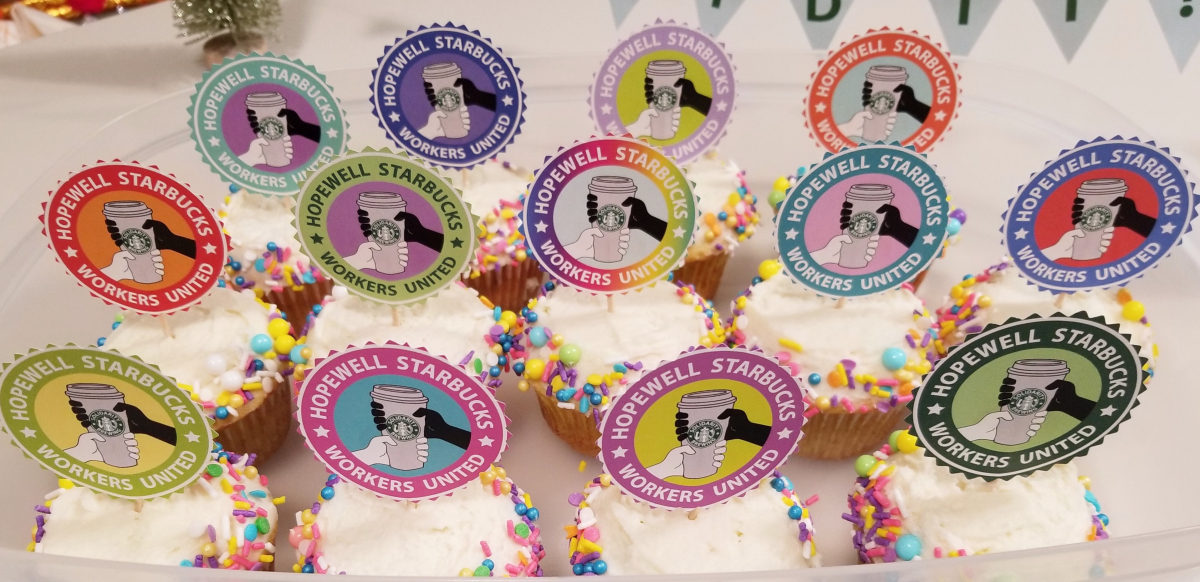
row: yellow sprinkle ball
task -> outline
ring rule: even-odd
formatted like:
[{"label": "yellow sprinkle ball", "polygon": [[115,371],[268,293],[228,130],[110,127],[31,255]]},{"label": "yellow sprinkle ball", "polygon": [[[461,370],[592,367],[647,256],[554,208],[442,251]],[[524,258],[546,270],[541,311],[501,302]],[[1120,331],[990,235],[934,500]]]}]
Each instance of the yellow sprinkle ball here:
[{"label": "yellow sprinkle ball", "polygon": [[310,509],[304,509],[301,515],[301,520],[303,524],[307,525],[311,524],[315,522],[315,516]]},{"label": "yellow sprinkle ball", "polygon": [[758,267],[758,275],[764,280],[768,280],[779,273],[782,269],[782,264],[778,261],[771,258],[760,263]]},{"label": "yellow sprinkle ball", "polygon": [[288,335],[290,328],[289,324],[286,320],[279,318],[270,321],[267,328],[268,334],[271,338],[277,338]]},{"label": "yellow sprinkle ball", "polygon": [[816,407],[820,410],[827,410],[831,405],[831,399],[826,396],[818,396],[815,401]]},{"label": "yellow sprinkle ball", "polygon": [[773,190],[782,191],[786,191],[790,186],[787,177],[779,177],[774,183],[772,187]]},{"label": "yellow sprinkle ball", "polygon": [[992,303],[992,299],[989,296],[983,295],[976,300],[976,304],[980,307],[985,308],[990,307]]},{"label": "yellow sprinkle ball", "polygon": [[897,438],[897,449],[903,453],[911,453],[917,450],[917,438],[912,434],[904,430]]},{"label": "yellow sprinkle ball", "polygon": [[530,388],[530,383],[526,380],[520,380],[517,385],[519,391],[523,392],[527,392]]},{"label": "yellow sprinkle ball", "polygon": [[1139,321],[1145,314],[1145,306],[1140,302],[1132,299],[1123,303],[1122,310],[1122,316],[1126,319],[1132,321]]}]

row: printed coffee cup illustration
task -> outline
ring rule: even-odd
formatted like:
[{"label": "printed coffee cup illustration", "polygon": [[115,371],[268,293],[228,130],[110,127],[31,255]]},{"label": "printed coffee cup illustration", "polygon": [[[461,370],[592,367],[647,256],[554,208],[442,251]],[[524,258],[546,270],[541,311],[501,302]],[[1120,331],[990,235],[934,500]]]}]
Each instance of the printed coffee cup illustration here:
[{"label": "printed coffee cup illustration", "polygon": [[1037,414],[1045,411],[1070,371],[1065,361],[1050,359],[1019,360],[1009,369],[1002,393],[1010,401],[1001,409],[1010,413],[1012,419],[1002,419],[996,430],[995,443],[1005,445],[1015,445],[1027,442],[1035,431],[1034,423],[1040,426],[1040,419]]},{"label": "printed coffee cup illustration", "polygon": [[[443,62],[425,66],[422,71],[422,77],[432,93],[430,100],[435,109],[434,116],[430,118],[430,125],[436,122],[441,131],[421,130],[422,135],[428,138],[441,137],[456,139],[467,137],[470,125],[470,117],[462,86],[462,71],[458,65],[452,62]],[[491,96],[494,104],[494,95]]]},{"label": "printed coffee cup illustration", "polygon": [[1115,201],[1129,191],[1125,181],[1120,179],[1094,179],[1083,182],[1077,190],[1077,197],[1073,210],[1073,216],[1077,211],[1080,216],[1074,217],[1077,228],[1083,232],[1083,236],[1074,241],[1071,251],[1071,258],[1078,260],[1093,260],[1101,257],[1109,245],[1110,237],[1106,238],[1105,234],[1110,234],[1117,210]]},{"label": "printed coffee cup illustration", "polygon": [[103,214],[111,235],[119,250],[114,256],[111,265],[103,271],[116,280],[132,279],[136,283],[150,284],[162,281],[164,272],[163,261],[155,242],[156,238],[153,230],[145,226],[153,217],[152,210],[140,201],[114,201],[103,204]]},{"label": "printed coffee cup illustration", "polygon": [[394,446],[387,448],[388,465],[399,470],[411,470],[423,467],[428,457],[428,445],[424,436],[425,420],[424,416],[416,416],[417,411],[426,408],[428,400],[419,389],[393,385],[375,385],[371,391],[373,416],[377,427],[394,441]]},{"label": "printed coffee cup illustration", "polygon": [[125,396],[113,386],[108,384],[77,383],[67,385],[66,394],[77,417],[88,431],[80,437],[80,443],[74,448],[65,451],[80,460],[98,460],[93,457],[98,454],[100,461],[111,466],[124,468],[136,465],[138,458],[138,448],[129,427],[129,420],[124,407]]},{"label": "printed coffee cup illustration", "polygon": [[[627,199],[637,195],[637,186],[630,178],[619,176],[599,176],[592,179],[588,186],[588,206],[589,222],[600,231],[593,239],[592,259],[605,264],[619,262],[627,252],[629,237],[629,212],[631,208],[626,205]],[[580,251],[576,258],[585,258],[586,252]]]},{"label": "printed coffee cup illustration", "polygon": [[[894,117],[903,91],[900,87],[908,80],[907,70],[901,66],[881,65],[872,67],[867,71],[863,94],[865,100],[864,107],[873,115],[863,123],[862,138],[867,142],[884,141],[890,136],[893,124],[889,122],[889,117]],[[906,112],[910,112],[916,107],[906,107]],[[925,114],[929,110],[926,105]],[[925,119],[914,117],[921,121]]]},{"label": "printed coffee cup illustration", "polygon": [[283,96],[276,92],[260,92],[247,95],[245,101],[247,111],[257,122],[256,134],[268,143],[260,145],[262,158],[266,165],[272,167],[283,167],[288,165],[292,158],[292,150],[287,121],[281,113],[286,107],[287,103]]},{"label": "printed coffee cup illustration", "polygon": [[851,236],[852,242],[842,245],[837,264],[847,268],[864,268],[873,256],[875,247],[870,244],[877,239],[886,216],[880,209],[892,202],[894,195],[890,186],[877,184],[858,184],[851,187],[846,196],[846,201],[843,205],[843,220],[849,210],[848,224],[843,227],[843,234]]},{"label": "printed coffee cup illustration", "polygon": [[[715,474],[719,468],[725,451],[725,438],[729,423],[729,415],[723,413],[732,408],[737,400],[729,390],[710,390],[690,393],[683,396],[677,406],[678,411],[677,418],[683,421],[684,425],[677,428],[678,436],[696,452],[685,456],[683,463],[683,477],[691,479],[705,478]],[[683,433],[678,433],[678,429],[684,429]]]},{"label": "printed coffee cup illustration", "polygon": [[357,203],[360,227],[368,240],[359,250],[369,249],[369,261],[359,262],[348,259],[355,268],[372,268],[381,273],[390,275],[403,273],[408,263],[408,255],[407,244],[404,238],[406,220],[401,217],[408,206],[401,194],[389,192],[363,192],[358,195]]},{"label": "printed coffee cup illustration", "polygon": [[648,103],[658,114],[653,116],[650,122],[650,137],[660,140],[668,140],[675,137],[678,127],[678,119],[672,115],[673,110],[682,105],[679,85],[686,73],[686,68],[682,62],[675,60],[657,60],[649,62],[646,68],[646,89],[648,93]]}]

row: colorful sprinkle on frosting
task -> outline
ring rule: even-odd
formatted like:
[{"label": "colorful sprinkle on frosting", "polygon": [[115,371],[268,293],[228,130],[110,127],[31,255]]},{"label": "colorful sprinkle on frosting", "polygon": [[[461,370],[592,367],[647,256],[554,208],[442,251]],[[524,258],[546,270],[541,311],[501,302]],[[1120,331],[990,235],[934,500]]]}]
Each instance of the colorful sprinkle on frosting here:
[{"label": "colorful sprinkle on frosting", "polygon": [[[528,260],[525,237],[520,230],[520,214],[524,203],[525,193],[521,193],[516,200],[503,199],[494,207],[488,210],[477,223],[479,244],[475,252],[475,261],[472,263],[468,278],[478,278],[484,272]],[[523,177],[526,183],[532,181],[533,176],[528,172],[513,165],[506,161],[501,162],[494,159],[489,162],[499,164],[506,170],[517,176]],[[470,189],[469,174],[466,188]],[[475,209],[476,213],[483,209]]]},{"label": "colorful sprinkle on frosting", "polygon": [[[731,252],[735,247],[753,235],[759,223],[760,218],[756,208],[757,198],[749,191],[745,178],[745,171],[739,169],[734,176],[736,184],[728,194],[721,209],[715,212],[704,212],[700,218],[703,224],[697,237],[697,241],[689,249],[689,259],[699,259],[714,253]],[[717,160],[717,151],[711,150],[705,154],[705,160],[711,163]]]},{"label": "colorful sprinkle on frosting", "polygon": [[[237,248],[232,252],[225,266],[225,279],[222,283],[237,289],[254,289],[259,296],[265,291],[279,292],[288,289],[299,291],[306,285],[311,285],[326,279],[319,269],[309,263],[308,258],[292,246],[296,244],[294,240],[269,241],[262,251],[241,248]],[[218,211],[218,216],[223,220],[227,220],[233,196],[256,196],[234,185],[230,185],[230,195],[225,197],[222,209]],[[236,259],[233,255],[239,251],[243,260]],[[238,240],[233,240],[234,247],[240,247]]]}]

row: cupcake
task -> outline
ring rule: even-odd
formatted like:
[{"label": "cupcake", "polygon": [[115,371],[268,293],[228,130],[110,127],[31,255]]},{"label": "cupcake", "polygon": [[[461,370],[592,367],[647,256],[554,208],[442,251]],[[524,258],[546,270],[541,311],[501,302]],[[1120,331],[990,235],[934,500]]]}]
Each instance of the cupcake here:
[{"label": "cupcake", "polygon": [[254,456],[222,451],[219,444],[209,458],[207,470],[190,485],[170,496],[147,501],[119,499],[73,484],[70,480],[60,479],[58,489],[48,494],[44,505],[37,506],[36,527],[28,550],[39,553],[149,564],[236,570],[273,570],[277,514],[276,505],[283,503],[283,498],[272,498],[266,477],[253,466]]},{"label": "cupcake", "polygon": [[653,508],[625,494],[605,474],[592,480],[582,491],[571,495],[568,500],[576,509],[575,523],[565,528],[570,541],[568,556],[574,574],[687,574],[773,570],[790,570],[820,566],[808,504],[799,500],[789,479],[776,472],[773,477],[726,503],[690,511]]},{"label": "cupcake", "polygon": [[369,342],[378,343],[394,342],[424,348],[481,375],[493,389],[503,383],[499,377],[503,371],[511,371],[524,358],[524,347],[512,339],[523,330],[524,319],[511,312],[488,306],[476,291],[459,284],[452,284],[422,302],[410,305],[392,306],[373,302],[349,293],[345,287],[335,286],[330,296],[316,309],[302,338],[308,350],[304,363],[297,362],[298,379],[302,378],[311,358],[321,358],[352,345],[361,346]]},{"label": "cupcake", "polygon": [[391,576],[542,576],[540,561],[546,556],[535,521],[539,516],[528,495],[518,488],[500,467],[492,466],[471,484],[443,498],[417,502],[383,499],[330,475],[313,506],[297,514],[297,525],[289,532],[289,541],[298,550],[294,572]]},{"label": "cupcake", "polygon": [[248,290],[240,292],[223,287],[215,289],[199,303],[182,312],[156,317],[139,314],[118,315],[112,333],[98,342],[102,346],[157,366],[165,374],[175,379],[215,421],[214,428],[226,450],[242,454],[254,454],[260,462],[266,462],[283,443],[290,427],[292,394],[286,379],[299,348],[290,333],[291,327],[274,306],[265,303]]},{"label": "cupcake", "polygon": [[508,310],[518,311],[536,296],[543,279],[543,273],[535,261],[530,259],[525,248],[525,239],[519,228],[521,210],[528,185],[533,179],[532,173],[508,163],[492,160],[465,172],[455,175],[455,185],[462,189],[464,199],[481,219],[478,224],[479,242],[469,274],[464,275],[464,282],[494,304]]},{"label": "cupcake", "polygon": [[727,262],[738,245],[755,233],[759,220],[755,205],[758,200],[748,190],[742,170],[732,161],[719,158],[715,151],[711,150],[685,167],[686,176],[694,185],[702,226],[688,252],[684,265],[675,272],[675,280],[692,285],[702,297],[711,298],[716,294]]},{"label": "cupcake", "polygon": [[[943,242],[941,251],[935,260],[944,257],[949,247],[958,244],[961,230],[967,219],[967,213],[962,209],[951,204],[946,231],[946,237]],[[780,204],[785,200],[787,194],[798,182],[801,177],[806,173],[807,169],[802,167],[798,171],[796,175],[788,175],[777,178],[772,187],[772,191],[767,201],[777,217]],[[911,282],[914,291],[918,289],[925,278],[931,265],[918,273]]]},{"label": "cupcake", "polygon": [[555,290],[552,282],[545,285],[551,292],[531,304],[527,330],[530,358],[515,370],[526,377],[518,386],[525,390],[532,387],[538,399],[543,416],[555,434],[580,453],[591,456],[597,455],[598,425],[603,413],[628,384],[650,369],[696,345],[711,346],[725,341],[724,329],[711,303],[696,293],[693,287],[663,281],[635,292],[611,296],[611,310],[608,297],[566,287]]},{"label": "cupcake", "polygon": [[733,302],[729,335],[734,344],[757,348],[776,357],[807,383],[808,420],[798,454],[817,459],[846,459],[873,450],[905,417],[913,389],[932,366],[929,358],[933,346],[932,318],[907,284],[887,292],[846,300],[826,298],[780,274],[781,265],[776,261],[766,261],[760,267],[761,281],[753,285]]},{"label": "cupcake", "polygon": [[1038,289],[1021,276],[1009,257],[1003,262],[989,267],[980,274],[966,277],[952,288],[942,307],[937,310],[937,330],[944,349],[963,341],[966,335],[981,331],[989,324],[1001,324],[1011,318],[1026,318],[1035,314],[1046,316],[1059,312],[1069,315],[1082,311],[1092,316],[1103,316],[1108,323],[1118,323],[1121,332],[1130,336],[1132,343],[1141,348],[1140,355],[1148,359],[1149,377],[1153,376],[1154,363],[1158,355],[1158,349],[1142,303],[1133,299],[1131,294],[1127,289],[1086,291],[1057,295]]},{"label": "cupcake", "polygon": [[1058,464],[1047,470],[1003,480],[969,479],[936,463],[918,447],[915,436],[898,430],[880,451],[856,460],[858,476],[848,500],[850,511],[842,516],[854,526],[853,540],[861,563],[902,561],[993,553],[1077,543],[1107,538],[1108,517],[1102,513],[1087,478],[1079,476],[1075,463]]},{"label": "cupcake", "polygon": [[331,289],[332,281],[311,264],[307,256],[300,252],[294,225],[296,198],[288,196],[268,196],[250,193],[231,185],[229,195],[218,213],[231,240],[231,248],[226,270],[227,282],[238,289],[254,289],[264,300],[278,306],[291,322],[303,322],[309,312]]}]

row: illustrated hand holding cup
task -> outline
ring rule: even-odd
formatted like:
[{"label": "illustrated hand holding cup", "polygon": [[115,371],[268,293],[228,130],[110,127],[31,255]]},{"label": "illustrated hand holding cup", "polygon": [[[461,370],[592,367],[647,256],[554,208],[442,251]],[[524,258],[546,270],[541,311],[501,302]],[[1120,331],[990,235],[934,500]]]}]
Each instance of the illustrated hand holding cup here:
[{"label": "illustrated hand holding cup", "polygon": [[411,470],[423,467],[428,457],[428,445],[425,441],[425,417],[415,413],[419,410],[425,409],[429,401],[420,390],[402,386],[378,384],[374,386],[371,392],[372,404],[372,413],[377,429],[392,441],[392,445],[387,447],[387,464],[396,469],[403,470]]},{"label": "illustrated hand holding cup", "polygon": [[292,144],[288,129],[288,122],[282,111],[288,106],[286,100],[279,92],[260,92],[247,95],[245,103],[252,128],[258,137],[251,143],[247,152],[240,157],[242,162],[251,166],[264,164],[270,167],[284,167],[290,164],[293,156]]}]

